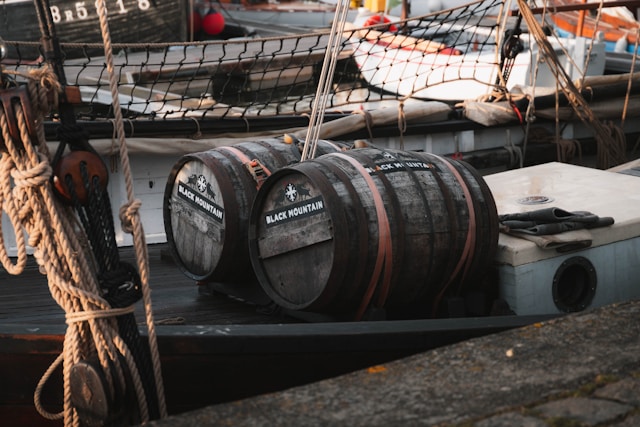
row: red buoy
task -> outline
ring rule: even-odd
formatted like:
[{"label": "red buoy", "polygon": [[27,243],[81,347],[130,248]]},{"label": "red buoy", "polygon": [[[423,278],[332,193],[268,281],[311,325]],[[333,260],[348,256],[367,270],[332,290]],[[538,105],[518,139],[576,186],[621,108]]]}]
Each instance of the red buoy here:
[{"label": "red buoy", "polygon": [[[363,25],[364,27],[377,26],[384,23],[387,24],[391,22],[391,20],[385,16],[381,14],[377,14],[370,17],[365,21]],[[379,31],[398,32],[396,25],[392,25],[385,27],[380,28]]]},{"label": "red buoy", "polygon": [[218,35],[223,31],[225,23],[224,18],[220,13],[215,12],[211,12],[204,17],[202,21],[202,27],[205,32],[209,35]]}]

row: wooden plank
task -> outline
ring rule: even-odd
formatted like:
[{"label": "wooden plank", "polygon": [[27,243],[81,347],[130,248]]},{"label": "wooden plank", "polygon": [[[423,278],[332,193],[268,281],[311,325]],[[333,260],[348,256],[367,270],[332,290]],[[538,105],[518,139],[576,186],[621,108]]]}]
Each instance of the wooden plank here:
[{"label": "wooden plank", "polygon": [[372,29],[357,29],[352,23],[345,26],[345,31],[347,36],[355,36],[375,43],[379,43],[392,48],[414,50],[418,52],[435,53],[447,48],[445,44],[429,40],[424,40],[409,36],[400,35],[393,33],[380,31]]},{"label": "wooden plank", "polygon": [[[211,295],[201,294],[195,282],[184,275],[170,258],[166,244],[149,245],[149,253],[153,308],[156,321],[162,323],[178,320],[182,324],[226,324],[275,323],[287,321],[278,316],[273,316],[259,312],[259,307],[228,298],[219,294]],[[47,278],[38,272],[34,260],[30,257],[29,266],[21,276],[11,276],[0,266],[0,324],[25,324],[40,325],[44,323],[64,327],[64,313],[51,297],[47,284]],[[135,264],[132,247],[121,248],[121,260]],[[143,308],[140,302],[136,306],[136,318],[143,322]]]},{"label": "wooden plank", "polygon": [[302,224],[288,222],[285,227],[281,227],[277,232],[267,233],[259,239],[258,245],[260,253],[260,258],[265,259],[280,255],[313,245],[328,241],[334,238],[331,226],[331,218],[323,216],[320,220],[314,221],[311,227],[308,220]]}]

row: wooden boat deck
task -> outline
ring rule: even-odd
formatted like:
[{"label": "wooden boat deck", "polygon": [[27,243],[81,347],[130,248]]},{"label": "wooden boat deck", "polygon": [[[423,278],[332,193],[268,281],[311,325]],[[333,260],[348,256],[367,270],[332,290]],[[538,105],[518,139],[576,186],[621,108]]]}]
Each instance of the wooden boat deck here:
[{"label": "wooden boat deck", "polygon": [[[167,244],[149,245],[152,297],[166,397],[169,413],[175,414],[209,405],[276,391],[333,377],[467,339],[530,324],[554,316],[491,316],[483,318],[462,318],[361,322],[326,322],[310,323],[280,314],[264,313],[262,307],[241,302],[218,293],[199,292],[199,288],[179,270],[170,258]],[[12,276],[0,268],[0,375],[4,387],[0,388],[0,418],[11,425],[60,426],[60,422],[47,421],[37,413],[33,404],[33,392],[43,373],[61,352],[65,329],[64,314],[49,294],[46,277],[40,274],[34,261],[30,258],[28,267],[22,275]],[[47,408],[58,410],[62,407],[62,379],[60,371],[45,388],[43,402]],[[133,248],[121,248],[121,260],[133,260]],[[135,316],[140,324],[144,321],[142,302],[138,302]]]},{"label": "wooden boat deck", "polygon": [[[172,260],[166,244],[149,245],[150,279],[154,317],[158,324],[200,325],[205,324],[249,324],[282,323],[292,320],[260,312],[260,307],[235,300],[220,294],[209,294],[199,291],[198,286],[181,272]],[[64,325],[64,313],[50,295],[46,276],[40,274],[34,259],[30,256],[28,265],[23,274],[15,276],[8,273],[0,266],[0,324],[31,324]],[[135,264],[134,248],[124,246],[121,250],[121,259]],[[136,307],[136,317],[139,322],[144,320],[143,307],[140,301]]]}]

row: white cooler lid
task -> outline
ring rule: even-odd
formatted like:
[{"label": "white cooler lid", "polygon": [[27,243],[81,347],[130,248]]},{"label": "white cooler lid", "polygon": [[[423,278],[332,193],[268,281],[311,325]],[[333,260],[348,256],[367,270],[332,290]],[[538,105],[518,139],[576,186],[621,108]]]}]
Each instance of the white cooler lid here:
[{"label": "white cooler lid", "polygon": [[[484,177],[491,190],[496,202],[498,215],[531,211],[549,207],[555,207],[570,211],[588,211],[601,217],[613,217],[615,222],[612,226],[591,229],[592,247],[640,236],[640,177],[579,166],[554,162],[488,175]],[[534,242],[500,233],[496,261],[516,266],[560,255],[555,249],[540,249]],[[534,200],[548,198],[549,202],[541,204],[525,204],[522,200]]]}]

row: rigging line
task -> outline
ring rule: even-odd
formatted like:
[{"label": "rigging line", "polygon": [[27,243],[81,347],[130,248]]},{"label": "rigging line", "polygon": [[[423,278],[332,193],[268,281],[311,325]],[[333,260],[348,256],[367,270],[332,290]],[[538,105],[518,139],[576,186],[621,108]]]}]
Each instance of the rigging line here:
[{"label": "rigging line", "polygon": [[321,74],[320,80],[314,100],[311,117],[312,121],[308,130],[307,137],[305,140],[305,148],[303,152],[302,160],[314,157],[318,139],[326,105],[326,97],[330,89],[327,82],[331,82],[332,78],[338,51],[337,44],[341,39],[337,36],[338,33],[335,28],[339,28],[340,34],[344,27],[344,22],[340,30],[340,24],[343,20],[343,13],[339,3],[336,8],[336,19],[333,24],[332,29],[329,35],[329,39]]},{"label": "rigging line", "polygon": [[[322,97],[315,97],[320,103],[318,113],[316,117],[314,131],[314,137],[313,141],[314,145],[313,151],[311,155],[313,157],[315,153],[315,145],[320,132],[319,126],[323,123],[324,111],[326,104],[326,98],[329,94],[334,72],[340,45],[342,32],[343,32],[346,19],[346,11],[348,11],[348,5],[343,5],[339,3],[336,9],[336,20],[333,24],[338,24],[331,30],[328,46],[327,54],[329,55],[329,61],[325,60],[323,67],[327,64],[326,72],[322,77],[321,81],[322,87]],[[345,7],[340,8],[341,5]]]},{"label": "rigging line", "polygon": [[310,118],[310,122],[305,139],[301,162],[314,157],[326,107],[327,97],[329,93],[338,56],[349,8],[350,0],[339,0],[336,5],[336,11],[335,16],[330,33],[319,82],[313,104]]},{"label": "rigging line", "polygon": [[638,56],[638,49],[640,38],[640,26],[636,31],[634,47],[630,69],[629,77],[627,83],[627,90],[626,92],[620,127],[624,130],[624,126],[628,110],[629,102],[631,94],[631,90],[633,82],[633,71],[635,68],[636,60]]},{"label": "rigging line", "polygon": [[[624,156],[620,155],[618,146],[624,142],[615,140],[599,119],[594,114],[587,102],[577,89],[570,77],[560,63],[557,55],[546,38],[546,36],[541,26],[535,18],[532,11],[524,0],[518,0],[519,9],[531,32],[539,46],[541,51],[547,59],[550,68],[562,90],[566,95],[575,113],[581,121],[593,131],[597,142],[598,160],[597,167],[604,169],[611,167],[610,161],[619,164],[624,162]],[[611,159],[605,154],[612,154],[614,159]],[[610,153],[603,153],[606,149]]]},{"label": "rigging line", "polygon": [[[511,7],[511,0],[502,1],[497,15],[495,28],[491,31],[495,31],[495,43],[496,47],[495,50],[494,61],[497,65],[500,63],[501,47],[503,43],[505,36],[503,29],[509,28],[507,25],[509,17],[509,11]],[[499,68],[496,78],[504,88],[506,87],[506,83]]]},{"label": "rigging line", "polygon": [[148,340],[155,383],[157,403],[161,418],[167,417],[167,412],[157,342],[151,304],[149,285],[148,257],[144,233],[139,217],[138,210],[140,202],[134,199],[133,182],[125,136],[123,115],[120,107],[117,76],[114,70],[114,61],[109,28],[107,18],[107,9],[105,0],[97,0],[96,5],[104,44],[105,60],[112,97],[112,102],[116,126],[118,133],[118,140],[127,196],[127,205],[121,207],[120,211],[123,228],[129,229],[133,236],[136,256],[138,263],[148,334]]}]

